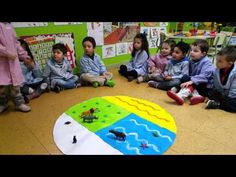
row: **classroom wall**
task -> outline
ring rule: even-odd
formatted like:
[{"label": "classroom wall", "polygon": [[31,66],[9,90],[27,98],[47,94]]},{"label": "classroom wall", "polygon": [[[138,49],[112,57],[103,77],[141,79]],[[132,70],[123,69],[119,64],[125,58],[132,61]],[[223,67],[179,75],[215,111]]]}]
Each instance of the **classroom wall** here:
[{"label": "classroom wall", "polygon": [[[73,25],[54,25],[54,23],[49,21],[48,26],[38,27],[31,27],[15,28],[18,37],[23,36],[27,36],[44,34],[63,33],[74,33],[75,49],[77,64],[83,53],[82,42],[83,38],[87,36],[87,23],[85,22],[81,23],[83,24]],[[127,62],[129,61],[131,57],[129,53],[125,55],[117,56],[110,58],[103,59],[104,62],[106,66],[109,66]],[[102,57],[102,48],[103,47],[99,46],[96,48],[96,52]],[[152,55],[156,53],[157,49],[150,49],[150,54]],[[143,26],[143,23],[141,23],[141,26]],[[76,71],[78,71],[78,68],[76,68]]]}]

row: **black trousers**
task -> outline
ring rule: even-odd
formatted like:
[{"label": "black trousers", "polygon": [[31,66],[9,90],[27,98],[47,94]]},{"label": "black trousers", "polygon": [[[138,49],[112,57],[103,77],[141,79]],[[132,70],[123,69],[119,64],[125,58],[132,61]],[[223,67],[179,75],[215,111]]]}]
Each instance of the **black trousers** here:
[{"label": "black trousers", "polygon": [[125,65],[121,65],[119,71],[119,73],[123,76],[127,78],[129,76],[133,76],[131,77],[137,78],[138,76],[138,74],[136,70],[127,71],[127,66]]},{"label": "black trousers", "polygon": [[236,112],[236,98],[230,98],[225,96],[221,93],[216,90],[210,90],[208,94],[210,99],[220,102],[220,109],[230,112]]}]

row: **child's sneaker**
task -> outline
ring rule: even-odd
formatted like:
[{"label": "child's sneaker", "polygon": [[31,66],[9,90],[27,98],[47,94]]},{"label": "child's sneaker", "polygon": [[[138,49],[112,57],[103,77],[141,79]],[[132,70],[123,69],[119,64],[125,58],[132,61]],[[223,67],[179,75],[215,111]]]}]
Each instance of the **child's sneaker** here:
[{"label": "child's sneaker", "polygon": [[155,81],[149,81],[148,84],[150,87],[157,88],[157,82]]},{"label": "child's sneaker", "polygon": [[20,105],[16,107],[16,110],[23,112],[27,112],[31,111],[31,108],[25,104],[20,104]]},{"label": "child's sneaker", "polygon": [[204,108],[209,109],[219,109],[220,105],[220,103],[214,100],[208,100],[206,104],[206,107]]},{"label": "child's sneaker", "polygon": [[48,84],[46,83],[42,83],[40,86],[41,91],[42,90],[46,90],[48,86]]},{"label": "child's sneaker", "polygon": [[135,78],[133,76],[129,76],[127,77],[129,82],[133,81]]},{"label": "child's sneaker", "polygon": [[75,82],[74,88],[78,88],[82,86],[83,85],[79,82]]},{"label": "child's sneaker", "polygon": [[179,105],[183,105],[184,103],[184,99],[177,94],[177,93],[170,90],[168,92],[167,90],[167,95],[172,99],[178,103]]},{"label": "child's sneaker", "polygon": [[190,99],[190,105],[193,105],[204,102],[205,98],[206,97],[201,96],[196,89],[194,91],[193,89],[192,96]]},{"label": "child's sneaker", "polygon": [[93,87],[96,88],[99,86],[99,83],[96,81],[92,83]]},{"label": "child's sneaker", "polygon": [[105,85],[110,87],[114,87],[115,85],[115,81],[113,80],[106,80]]},{"label": "child's sneaker", "polygon": [[173,87],[169,90],[175,93],[177,93],[178,89],[175,87]]},{"label": "child's sneaker", "polygon": [[144,82],[144,77],[143,76],[139,76],[137,79],[137,82],[138,84]]},{"label": "child's sneaker", "polygon": [[192,92],[192,88],[181,88],[179,92],[177,93],[171,90],[167,91],[167,95],[172,99],[178,103],[179,105],[183,105],[184,103],[184,99],[190,96]]},{"label": "child's sneaker", "polygon": [[57,85],[56,85],[54,89],[54,91],[57,93],[61,93],[59,92],[63,90],[63,88]]},{"label": "child's sneaker", "polygon": [[0,113],[5,112],[3,111],[7,110],[8,106],[9,105],[0,105]]},{"label": "child's sneaker", "polygon": [[31,94],[34,92],[34,89],[30,87],[29,88],[28,93]]}]

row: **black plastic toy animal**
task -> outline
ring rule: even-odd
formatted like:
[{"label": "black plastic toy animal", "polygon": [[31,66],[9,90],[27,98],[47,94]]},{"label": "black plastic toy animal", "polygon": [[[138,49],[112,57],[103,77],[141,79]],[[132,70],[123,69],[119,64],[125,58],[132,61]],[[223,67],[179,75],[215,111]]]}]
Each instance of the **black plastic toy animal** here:
[{"label": "black plastic toy animal", "polygon": [[63,124],[67,125],[71,123],[72,122],[68,121]]},{"label": "black plastic toy animal", "polygon": [[77,140],[75,135],[73,138],[73,143],[72,141],[73,144],[77,143]]},{"label": "black plastic toy animal", "polygon": [[114,134],[115,135],[117,140],[121,140],[125,141],[126,137],[126,135],[122,132],[121,132],[114,130],[109,130],[109,132]]}]

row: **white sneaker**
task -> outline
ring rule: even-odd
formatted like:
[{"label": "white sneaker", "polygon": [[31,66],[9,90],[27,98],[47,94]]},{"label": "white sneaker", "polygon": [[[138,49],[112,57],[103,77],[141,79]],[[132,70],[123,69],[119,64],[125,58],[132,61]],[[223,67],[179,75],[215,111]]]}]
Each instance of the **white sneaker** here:
[{"label": "white sneaker", "polygon": [[23,112],[27,112],[31,111],[31,108],[25,104],[23,104],[19,105],[17,108],[16,106],[16,110]]},{"label": "white sneaker", "polygon": [[42,83],[40,86],[41,91],[42,90],[45,90],[47,88],[48,84],[46,83]]},{"label": "white sneaker", "polygon": [[0,105],[0,113],[4,112],[8,107],[8,105]]},{"label": "white sneaker", "polygon": [[33,90],[30,86],[28,91],[30,95],[31,94],[34,92],[34,88]]},{"label": "white sneaker", "polygon": [[177,93],[177,88],[176,87],[172,87],[170,90],[175,93]]}]

